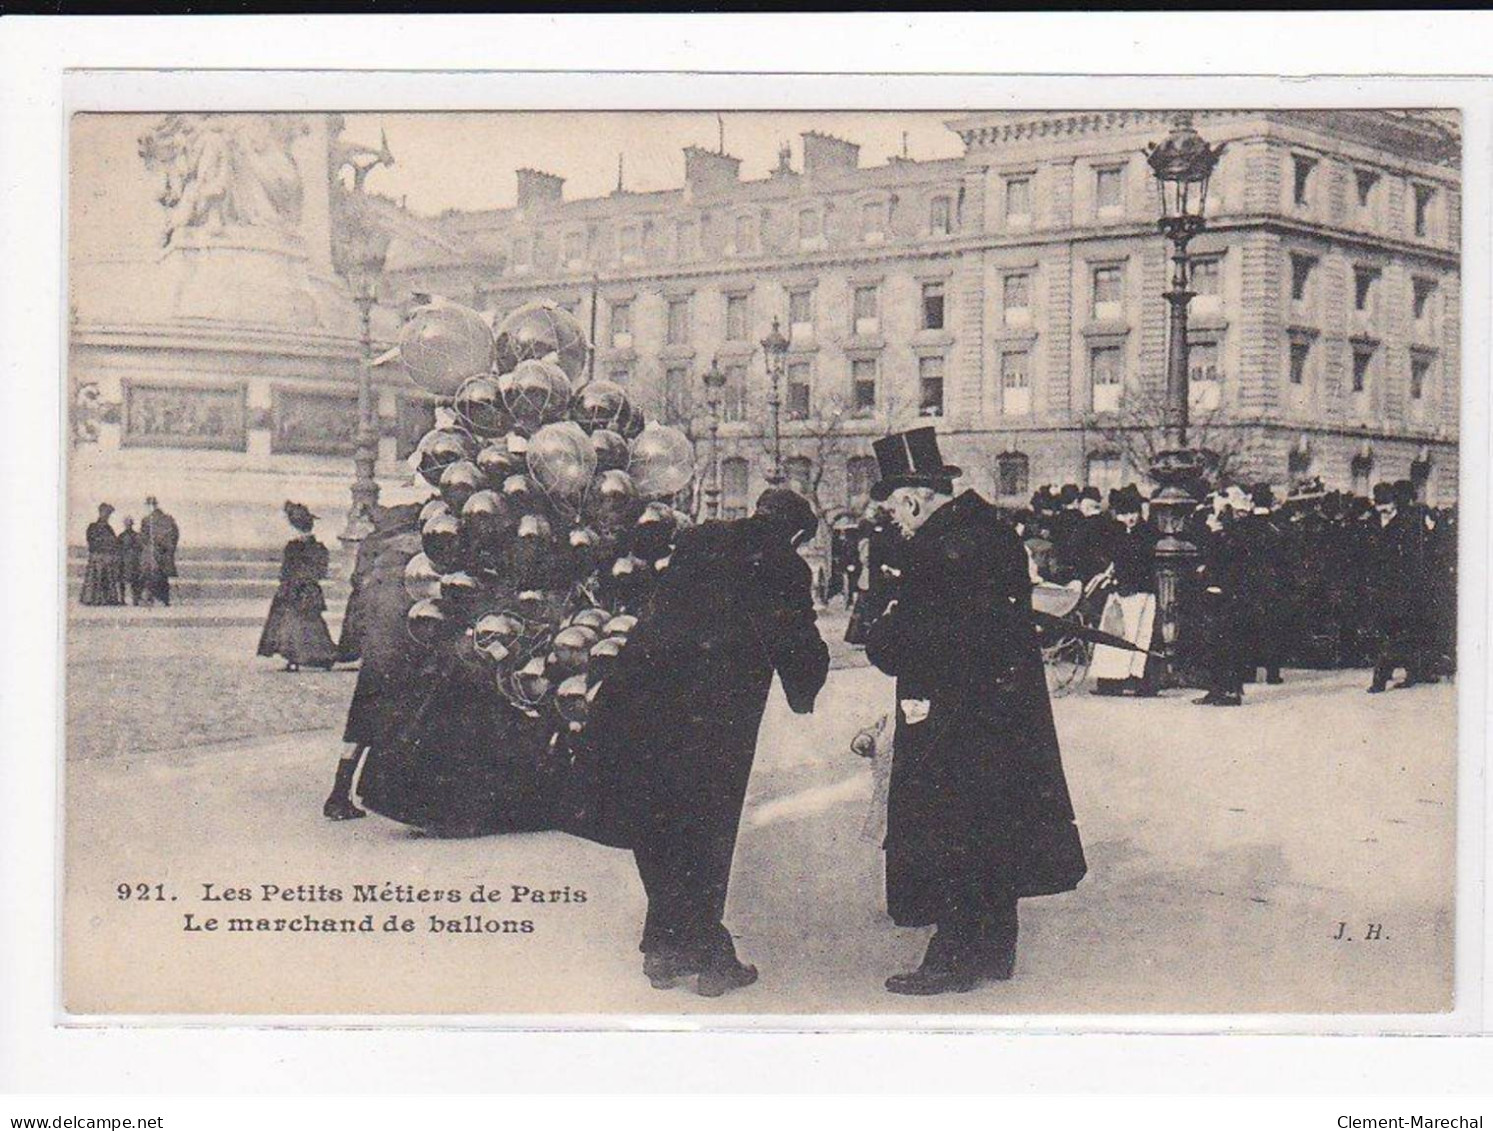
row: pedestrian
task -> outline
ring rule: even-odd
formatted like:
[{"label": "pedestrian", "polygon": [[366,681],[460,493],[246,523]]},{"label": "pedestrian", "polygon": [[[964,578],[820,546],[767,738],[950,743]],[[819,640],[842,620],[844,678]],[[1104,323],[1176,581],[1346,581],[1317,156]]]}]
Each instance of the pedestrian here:
[{"label": "pedestrian", "polygon": [[145,499],[146,513],[139,524],[142,543],[142,573],[146,594],[146,605],[152,605],[158,602],[168,607],[171,602],[171,579],[178,575],[176,557],[180,534],[176,521],[159,507],[156,497],[150,496]]},{"label": "pedestrian", "polygon": [[1236,516],[1240,505],[1236,496],[1218,496],[1212,509],[1207,514],[1199,574],[1199,657],[1206,685],[1205,694],[1193,702],[1197,705],[1224,707],[1241,706],[1243,693],[1243,653],[1249,634],[1248,610],[1245,603],[1246,577],[1252,567],[1247,555],[1247,545],[1238,537]]},{"label": "pedestrian", "polygon": [[1130,651],[1100,643],[1094,650],[1089,671],[1096,679],[1095,695],[1118,695],[1128,691],[1145,698],[1157,694],[1158,666],[1147,653],[1155,647],[1159,633],[1155,577],[1155,552],[1160,533],[1142,517],[1145,500],[1133,483],[1111,491],[1109,498],[1109,529],[1100,543],[1111,583],[1098,627],[1137,646],[1144,651]]},{"label": "pedestrian", "polygon": [[681,533],[649,615],[640,621],[611,673],[599,684],[573,774],[569,829],[594,841],[632,850],[649,905],[640,944],[645,974],[655,988],[671,988],[694,976],[696,992],[710,998],[755,982],[757,970],[739,959],[723,919],[734,848],[763,713],[775,673],[794,713],[809,714],[828,673],[829,654],[815,624],[809,569],[796,550],[815,530],[818,523],[808,502],[786,487],[765,490],[750,518],[703,524]]},{"label": "pedestrian", "polygon": [[1274,516],[1274,494],[1270,485],[1261,483],[1251,489],[1249,510],[1240,516],[1236,524],[1236,535],[1250,563],[1250,569],[1242,575],[1241,609],[1246,635],[1242,642],[1243,682],[1253,683],[1260,667],[1266,669],[1266,683],[1276,685],[1283,683],[1281,671],[1284,656],[1288,650],[1287,634],[1291,624],[1284,534]]},{"label": "pedestrian", "polygon": [[119,537],[109,521],[114,509],[108,502],[99,504],[97,519],[86,528],[87,560],[79,603],[89,606],[115,606],[124,604]]},{"label": "pedestrian", "polygon": [[352,799],[353,783],[361,765],[376,750],[384,750],[391,744],[408,709],[412,676],[419,668],[419,650],[406,627],[406,615],[412,602],[404,588],[404,568],[412,556],[420,551],[419,504],[374,509],[375,530],[360,545],[353,573],[354,588],[345,612],[338,658],[358,658],[359,668],[342,738],[347,747],[337,766],[332,789],[324,804],[323,815],[332,821],[360,818],[366,814]]},{"label": "pedestrian", "polygon": [[139,532],[135,529],[133,517],[126,517],[123,521],[123,529],[119,536],[122,585],[128,595],[131,605],[140,606],[144,598],[144,588],[142,566],[143,543]]},{"label": "pedestrian", "polygon": [[336,652],[323,616],[327,606],[320,582],[328,576],[329,552],[313,533],[316,516],[302,504],[288,501],[283,505],[286,518],[297,534],[287,542],[283,552],[278,589],[273,599],[258,645],[257,654],[264,657],[279,655],[286,660],[285,671],[298,671],[302,665],[332,669]]},{"label": "pedestrian", "polygon": [[1377,517],[1369,558],[1369,594],[1374,612],[1375,658],[1370,693],[1384,692],[1397,667],[1405,669],[1405,679],[1398,687],[1409,687],[1425,681],[1427,653],[1426,643],[1430,610],[1425,599],[1430,579],[1427,564],[1427,530],[1416,510],[1413,488],[1408,481],[1376,484],[1372,497]]},{"label": "pedestrian", "polygon": [[866,652],[873,665],[896,678],[896,724],[885,843],[887,911],[900,927],[936,927],[919,968],[885,981],[892,993],[925,995],[969,991],[987,979],[1006,980],[1015,972],[1019,899],[1074,890],[1087,870],[1065,778],[1032,615],[1031,586],[1024,547],[993,506],[974,491],[952,493],[961,469],[944,463],[933,427],[888,436],[874,444],[881,475],[872,496],[888,501],[905,540],[895,598],[871,629]]}]

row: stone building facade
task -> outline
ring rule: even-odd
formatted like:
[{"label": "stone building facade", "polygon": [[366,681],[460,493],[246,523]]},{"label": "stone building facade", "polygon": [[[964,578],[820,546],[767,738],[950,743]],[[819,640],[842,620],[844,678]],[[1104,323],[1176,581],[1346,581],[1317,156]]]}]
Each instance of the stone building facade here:
[{"label": "stone building facade", "polygon": [[[797,169],[785,150],[770,177],[746,182],[731,154],[687,147],[681,188],[567,201],[559,176],[523,169],[516,208],[441,216],[433,239],[390,250],[390,292],[434,291],[500,314],[538,296],[561,302],[596,331],[595,373],[625,383],[652,414],[684,425],[704,445],[710,432],[703,373],[714,363],[727,375],[718,435],[726,509],[741,512],[768,472],[768,385],[760,342],[775,318],[792,341],[780,394],[784,469],[829,511],[861,505],[874,470],[869,441],[889,429],[930,420],[974,487],[1014,504],[1042,483],[1140,481],[1159,434],[1166,341],[1168,248],[1157,232],[1158,198],[1142,150],[1165,135],[1170,115],[1160,111],[994,112],[950,121],[966,147],[962,158],[861,167],[853,142],[808,132]],[[1233,478],[1285,487],[1309,476],[1363,492],[1377,479],[1411,477],[1436,501],[1455,499],[1458,469],[1460,183],[1455,119],[1377,111],[1215,111],[1196,114],[1194,123],[1209,141],[1228,143],[1209,193],[1209,229],[1192,244],[1195,267],[1190,323],[1194,440],[1222,453]]]}]

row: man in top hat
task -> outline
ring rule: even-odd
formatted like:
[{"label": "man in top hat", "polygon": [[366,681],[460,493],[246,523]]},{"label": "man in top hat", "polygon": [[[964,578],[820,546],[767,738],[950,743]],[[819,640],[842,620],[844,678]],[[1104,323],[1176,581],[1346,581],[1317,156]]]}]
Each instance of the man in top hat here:
[{"label": "man in top hat", "polygon": [[1266,682],[1273,685],[1283,683],[1281,671],[1293,618],[1289,605],[1290,588],[1285,551],[1285,535],[1274,516],[1275,498],[1270,484],[1258,483],[1250,490],[1249,507],[1239,515],[1235,533],[1243,546],[1250,568],[1241,575],[1242,589],[1240,594],[1246,637],[1240,642],[1244,684],[1254,682],[1259,667],[1266,669]]},{"label": "man in top hat", "polygon": [[1383,692],[1397,667],[1404,667],[1406,675],[1402,688],[1424,681],[1424,642],[1427,611],[1424,602],[1426,580],[1426,526],[1416,511],[1414,487],[1407,479],[1392,483],[1378,483],[1373,490],[1373,502],[1378,520],[1369,560],[1368,595],[1373,610],[1376,652],[1370,693]]},{"label": "man in top hat", "polygon": [[160,508],[157,499],[152,495],[145,499],[146,513],[140,524],[142,547],[141,569],[148,604],[159,602],[163,605],[170,605],[170,579],[177,576],[176,554],[179,541],[179,529],[174,519]]},{"label": "man in top hat", "polygon": [[1063,770],[1034,626],[1026,554],[1018,537],[989,502],[971,490],[955,496],[953,482],[962,472],[942,459],[933,427],[888,436],[873,444],[881,475],[871,494],[887,503],[905,539],[896,598],[871,629],[866,651],[873,665],[896,678],[896,727],[885,840],[887,910],[897,925],[936,927],[920,967],[885,982],[892,993],[925,995],[969,991],[985,980],[1009,980],[1015,968],[1018,899],[1073,890],[1087,871]]}]

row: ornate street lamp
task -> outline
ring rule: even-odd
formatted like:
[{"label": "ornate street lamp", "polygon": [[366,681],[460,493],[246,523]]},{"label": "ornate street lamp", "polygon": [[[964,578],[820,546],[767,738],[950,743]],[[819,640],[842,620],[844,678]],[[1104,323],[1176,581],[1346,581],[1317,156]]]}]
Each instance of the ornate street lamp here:
[{"label": "ornate street lamp", "polygon": [[720,517],[720,501],[722,492],[720,463],[718,453],[718,436],[720,424],[720,412],[721,394],[728,380],[727,375],[720,369],[717,358],[713,358],[709,369],[703,373],[702,379],[706,387],[706,396],[709,409],[709,474],[704,490],[705,516],[708,520]]},{"label": "ornate street lamp", "polygon": [[1149,474],[1158,485],[1150,506],[1162,536],[1157,545],[1158,610],[1168,666],[1163,682],[1172,687],[1179,683],[1177,643],[1182,636],[1180,618],[1182,578],[1189,575],[1198,550],[1183,537],[1186,523],[1196,504],[1192,491],[1217,464],[1212,453],[1188,447],[1189,381],[1187,307],[1192,297],[1187,247],[1190,240],[1204,229],[1207,187],[1225,145],[1210,146],[1192,127],[1190,114],[1178,114],[1167,139],[1146,149],[1147,160],[1157,180],[1161,212],[1158,227],[1172,245],[1173,275],[1165,296],[1170,306],[1164,425],[1165,449],[1153,458]]},{"label": "ornate street lamp", "polygon": [[769,483],[775,486],[783,482],[781,454],[780,416],[781,406],[780,388],[790,341],[782,334],[778,317],[774,317],[768,335],[760,342],[764,355],[770,390],[768,403],[772,428],[772,466],[768,478]]},{"label": "ornate street lamp", "polygon": [[361,353],[358,372],[358,419],[355,439],[354,480],[351,490],[352,501],[344,528],[338,538],[345,543],[357,544],[374,530],[373,516],[378,503],[379,487],[375,476],[378,448],[377,401],[372,379],[373,351],[371,313],[378,300],[378,291],[391,236],[376,220],[358,181],[359,187],[350,191],[334,185],[332,199],[332,255],[334,269],[342,276],[359,311]]}]

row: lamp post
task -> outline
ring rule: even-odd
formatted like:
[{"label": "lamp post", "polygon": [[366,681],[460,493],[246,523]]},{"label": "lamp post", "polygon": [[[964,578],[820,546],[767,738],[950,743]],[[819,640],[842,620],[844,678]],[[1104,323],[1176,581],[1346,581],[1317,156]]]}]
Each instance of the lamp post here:
[{"label": "lamp post", "polygon": [[770,473],[767,477],[770,484],[777,487],[783,480],[781,454],[780,414],[781,406],[780,388],[790,342],[781,332],[778,318],[774,317],[768,335],[760,342],[764,355],[770,390],[768,403],[772,429],[772,464]]},{"label": "lamp post", "polygon": [[713,358],[710,367],[702,376],[706,389],[706,395],[709,408],[709,473],[704,493],[706,519],[715,519],[720,517],[721,473],[718,451],[718,436],[720,425],[720,409],[721,393],[727,382],[727,375],[719,368],[718,359]]},{"label": "lamp post", "polygon": [[1190,574],[1198,549],[1185,538],[1186,521],[1196,505],[1192,491],[1216,464],[1212,453],[1188,446],[1189,401],[1188,306],[1191,299],[1188,242],[1205,228],[1205,207],[1208,184],[1224,145],[1211,146],[1193,129],[1190,115],[1178,114],[1165,141],[1147,148],[1146,157],[1157,181],[1161,211],[1158,227],[1171,243],[1173,271],[1169,290],[1164,295],[1170,306],[1164,421],[1164,448],[1152,460],[1150,475],[1159,486],[1150,503],[1161,536],[1156,547],[1157,598],[1163,644],[1168,660],[1162,683],[1175,687],[1180,681],[1177,646],[1183,635],[1180,613],[1183,578]]},{"label": "lamp post", "polygon": [[380,489],[375,476],[378,450],[377,398],[372,379],[373,350],[371,313],[378,300],[378,287],[391,237],[374,219],[360,187],[352,190],[334,189],[332,216],[334,237],[332,241],[333,266],[347,283],[351,298],[358,308],[360,321],[360,354],[357,389],[358,408],[351,506],[339,540],[347,544],[357,544],[372,533]]}]

